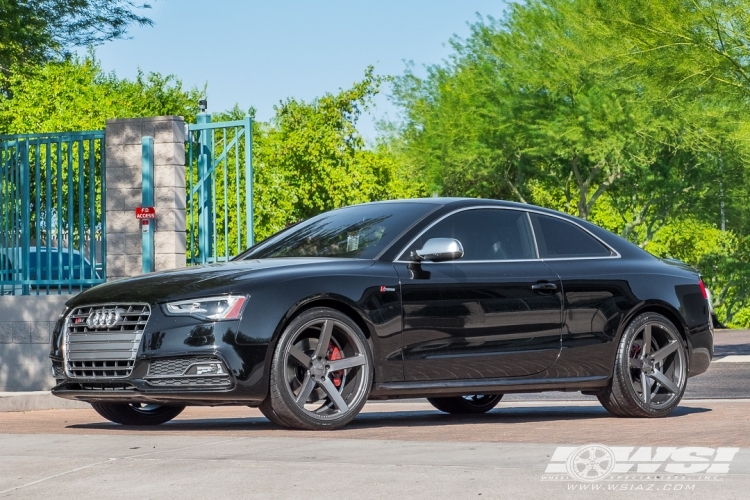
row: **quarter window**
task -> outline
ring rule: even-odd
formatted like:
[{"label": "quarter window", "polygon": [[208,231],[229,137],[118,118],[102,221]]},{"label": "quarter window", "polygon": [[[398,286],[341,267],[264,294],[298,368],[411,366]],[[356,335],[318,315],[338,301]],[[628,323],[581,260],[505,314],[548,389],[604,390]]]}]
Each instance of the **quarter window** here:
[{"label": "quarter window", "polygon": [[452,214],[434,225],[419,237],[401,256],[399,260],[410,260],[413,252],[421,248],[430,238],[453,238],[459,240],[465,251],[462,261],[519,260],[537,258],[532,235],[526,212],[516,210],[494,209],[471,209]]},{"label": "quarter window", "polygon": [[594,257],[606,257],[611,255],[611,251],[595,238],[578,226],[562,219],[536,214],[531,214],[539,251],[541,258],[571,258]]}]

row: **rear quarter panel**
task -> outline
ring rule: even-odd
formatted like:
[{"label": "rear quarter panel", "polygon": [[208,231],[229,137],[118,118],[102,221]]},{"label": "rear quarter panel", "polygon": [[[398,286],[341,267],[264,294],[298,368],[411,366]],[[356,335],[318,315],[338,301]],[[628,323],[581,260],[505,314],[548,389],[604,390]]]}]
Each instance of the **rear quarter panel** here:
[{"label": "rear quarter panel", "polygon": [[630,258],[547,262],[561,277],[565,298],[565,316],[562,335],[562,351],[557,363],[551,367],[548,375],[552,377],[593,376],[611,376],[619,341],[628,324],[643,311],[657,311],[667,316],[683,334],[690,353],[696,347],[713,348],[712,334],[708,326],[710,320],[707,301],[702,298],[697,273],[665,264],[650,256],[646,259]]}]

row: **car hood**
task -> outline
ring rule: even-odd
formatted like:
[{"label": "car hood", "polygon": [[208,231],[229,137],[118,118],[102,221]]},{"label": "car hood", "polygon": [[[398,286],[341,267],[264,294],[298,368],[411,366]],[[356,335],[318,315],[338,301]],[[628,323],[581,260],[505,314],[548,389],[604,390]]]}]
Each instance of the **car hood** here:
[{"label": "car hood", "polygon": [[67,303],[68,308],[76,305],[111,302],[143,302],[152,304],[167,301],[196,298],[207,294],[219,294],[230,293],[246,286],[248,280],[271,279],[284,279],[301,272],[314,274],[359,269],[371,266],[374,262],[370,260],[323,258],[278,258],[270,259],[243,261],[234,261],[226,263],[190,267],[153,273],[141,276],[113,281],[91,288],[72,298]]}]

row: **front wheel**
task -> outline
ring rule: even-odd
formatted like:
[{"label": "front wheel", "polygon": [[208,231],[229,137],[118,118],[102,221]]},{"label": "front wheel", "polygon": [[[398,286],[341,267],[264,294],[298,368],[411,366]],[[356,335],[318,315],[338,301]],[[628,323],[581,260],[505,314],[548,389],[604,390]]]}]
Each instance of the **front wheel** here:
[{"label": "front wheel", "polygon": [[184,410],[185,406],[169,406],[149,404],[145,405],[140,404],[116,403],[92,403],[93,409],[100,415],[106,419],[118,424],[127,425],[160,425],[173,419],[177,416]]},{"label": "front wheel", "polygon": [[258,407],[262,414],[273,424],[280,427],[285,428],[291,427],[277,414],[272,405],[271,398],[267,397]]},{"label": "front wheel", "polygon": [[290,322],[282,334],[272,361],[270,380],[270,404],[260,409],[276,423],[300,429],[318,430],[339,428],[354,419],[367,401],[373,378],[373,364],[368,342],[358,325],[350,318],[337,310],[326,308],[315,308],[304,312]]},{"label": "front wheel", "polygon": [[687,379],[687,355],[682,337],[674,325],[665,317],[656,313],[644,313],[635,318],[628,326],[622,336],[615,361],[613,376],[609,386],[597,396],[602,405],[612,414],[619,417],[662,417],[668,415],[679,403],[685,391]]},{"label": "front wheel", "polygon": [[488,412],[496,406],[502,398],[503,394],[497,394],[493,395],[475,395],[455,397],[447,397],[427,398],[430,403],[437,409],[446,413],[455,414],[479,414]]}]

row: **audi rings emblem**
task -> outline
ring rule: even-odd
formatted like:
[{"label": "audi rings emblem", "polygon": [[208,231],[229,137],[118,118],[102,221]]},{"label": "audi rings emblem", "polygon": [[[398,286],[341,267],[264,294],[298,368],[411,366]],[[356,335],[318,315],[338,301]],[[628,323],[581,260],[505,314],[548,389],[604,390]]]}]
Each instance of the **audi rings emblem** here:
[{"label": "audi rings emblem", "polygon": [[110,309],[104,309],[92,311],[87,318],[86,324],[89,329],[96,329],[111,328],[117,325],[122,319],[120,311],[116,308]]}]

